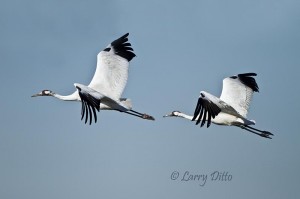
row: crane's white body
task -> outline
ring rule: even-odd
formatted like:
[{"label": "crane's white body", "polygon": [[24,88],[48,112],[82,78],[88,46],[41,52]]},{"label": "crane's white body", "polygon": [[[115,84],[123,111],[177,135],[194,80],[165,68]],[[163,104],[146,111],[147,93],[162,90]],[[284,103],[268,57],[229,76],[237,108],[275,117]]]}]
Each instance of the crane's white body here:
[{"label": "crane's white body", "polygon": [[252,100],[253,92],[258,92],[258,87],[255,80],[252,76],[256,76],[256,73],[247,73],[245,74],[240,74],[236,76],[228,77],[223,80],[223,87],[222,92],[220,98],[217,97],[205,91],[201,91],[195,111],[193,116],[182,113],[178,111],[174,111],[164,117],[172,116],[185,118],[192,121],[196,120],[198,125],[201,121],[201,128],[206,122],[208,128],[211,122],[218,125],[237,126],[266,138],[270,138],[271,133],[267,131],[262,131],[249,126],[255,124],[255,120],[248,120],[247,115],[251,100]]},{"label": "crane's white body", "polygon": [[[85,92],[97,99],[101,99],[100,108],[100,110],[118,110],[122,112],[128,111],[132,109],[130,100],[125,98],[114,99],[112,98],[108,95],[102,94],[102,92],[91,88],[91,87],[76,83],[74,85],[77,89],[78,87],[84,90],[84,92]],[[78,97],[79,95],[77,91],[76,91],[74,95],[77,93]]]},{"label": "crane's white body", "polygon": [[[247,113],[248,113],[249,105],[253,95],[253,90],[243,84],[239,80],[233,81],[229,78],[225,78],[223,81],[223,89],[220,98],[217,97],[205,91],[201,91],[200,97],[202,93],[205,97],[203,98],[217,105],[222,111],[213,118],[211,118],[211,122],[218,125],[222,125],[233,126],[231,125],[239,126],[240,124],[245,125],[254,125],[256,121],[252,120],[248,120],[246,117]],[[194,120],[198,120],[200,115],[198,115]],[[207,121],[208,119],[208,115],[205,119]],[[194,118],[192,117],[191,121]]]},{"label": "crane's white body", "polygon": [[[217,125],[233,126],[232,125],[238,126],[238,124],[249,125],[254,125],[255,123],[255,121],[254,120],[250,120],[226,113],[222,112],[220,112],[216,117],[211,119],[211,122]],[[187,119],[192,121],[193,117],[192,115],[188,115],[184,113],[179,112],[178,114],[177,112],[177,116],[180,117]],[[198,120],[199,116],[197,116],[195,120]],[[206,116],[206,121],[208,120]]]}]

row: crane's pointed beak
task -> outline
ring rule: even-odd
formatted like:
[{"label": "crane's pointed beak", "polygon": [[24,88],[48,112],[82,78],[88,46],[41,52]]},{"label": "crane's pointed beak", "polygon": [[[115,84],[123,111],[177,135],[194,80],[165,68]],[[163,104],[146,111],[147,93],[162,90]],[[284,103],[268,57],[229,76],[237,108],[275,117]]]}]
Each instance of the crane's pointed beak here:
[{"label": "crane's pointed beak", "polygon": [[170,113],[163,116],[164,117],[171,117],[172,115],[172,113]]},{"label": "crane's pointed beak", "polygon": [[33,95],[30,97],[35,97],[42,96],[42,94],[40,93],[38,93]]}]

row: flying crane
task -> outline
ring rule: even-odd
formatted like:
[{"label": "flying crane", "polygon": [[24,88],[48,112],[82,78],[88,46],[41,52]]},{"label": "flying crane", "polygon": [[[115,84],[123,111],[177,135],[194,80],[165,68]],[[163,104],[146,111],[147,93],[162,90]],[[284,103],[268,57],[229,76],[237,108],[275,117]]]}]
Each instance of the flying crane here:
[{"label": "flying crane", "polygon": [[251,100],[254,92],[258,92],[259,90],[258,86],[255,79],[252,77],[257,75],[254,73],[244,73],[225,78],[223,81],[223,87],[222,92],[220,98],[217,97],[205,91],[201,91],[198,100],[193,116],[183,113],[179,111],[174,111],[168,114],[163,117],[179,117],[187,119],[192,121],[196,121],[196,125],[200,124],[200,127],[204,126],[205,123],[207,123],[207,128],[210,126],[211,122],[219,125],[236,126],[263,137],[271,139],[272,133],[254,128],[250,126],[255,124],[255,120],[249,120],[246,118]]},{"label": "flying crane", "polygon": [[42,96],[51,96],[66,101],[81,101],[82,105],[81,112],[81,121],[85,117],[85,124],[88,120],[90,125],[92,122],[92,116],[96,124],[97,120],[97,116],[96,111],[105,110],[115,110],[138,117],[149,120],[154,120],[154,117],[147,114],[138,112],[132,109],[132,104],[130,99],[124,98],[120,98],[126,85],[128,77],[129,62],[136,56],[133,51],[131,45],[128,41],[128,37],[129,33],[127,33],[110,44],[97,55],[97,65],[95,73],[91,81],[88,86],[77,83],[73,84],[77,90],[73,93],[65,96],[55,93],[50,90],[44,90],[39,93],[31,96],[33,97]]}]

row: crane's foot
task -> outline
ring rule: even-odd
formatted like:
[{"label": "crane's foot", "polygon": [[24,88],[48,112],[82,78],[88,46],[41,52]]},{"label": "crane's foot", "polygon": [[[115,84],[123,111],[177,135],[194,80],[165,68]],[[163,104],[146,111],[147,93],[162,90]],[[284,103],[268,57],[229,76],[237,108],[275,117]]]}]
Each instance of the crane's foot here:
[{"label": "crane's foot", "polygon": [[269,136],[271,135],[263,133],[258,135],[261,135],[259,136],[266,138],[271,139],[273,138]]},{"label": "crane's foot", "polygon": [[149,115],[145,114],[143,114],[142,118],[144,119],[151,120],[155,120],[155,118]]}]

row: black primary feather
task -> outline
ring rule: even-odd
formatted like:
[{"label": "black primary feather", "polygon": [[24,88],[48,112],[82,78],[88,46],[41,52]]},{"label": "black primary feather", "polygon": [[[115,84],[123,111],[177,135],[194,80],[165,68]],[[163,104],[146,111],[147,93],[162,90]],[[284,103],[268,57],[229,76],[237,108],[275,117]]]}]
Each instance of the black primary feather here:
[{"label": "black primary feather", "polygon": [[210,125],[211,123],[211,119],[212,115],[211,117],[211,113],[212,112],[208,111],[208,116],[207,129]]},{"label": "black primary feather", "polygon": [[250,88],[255,92],[259,92],[259,88],[256,82],[255,78],[252,77],[258,75],[255,73],[245,73],[243,74],[239,74],[236,76],[230,77],[234,79],[238,77],[242,83],[246,86]]},{"label": "black primary feather", "polygon": [[207,109],[205,109],[203,119],[201,123],[201,126],[202,128],[205,123],[206,118],[207,114]]},{"label": "black primary feather", "polygon": [[194,117],[193,115],[192,121],[194,121],[197,117],[200,111],[201,107],[201,103],[199,103],[200,97],[197,102],[197,103],[194,113]]},{"label": "black primary feather", "polygon": [[[97,122],[97,118],[96,109],[99,113],[100,109],[100,103],[101,103],[100,99],[97,99],[91,95],[90,94],[81,92],[81,90],[82,89],[78,88],[78,92],[81,99],[82,105],[81,116],[81,120],[85,117],[85,123],[87,123],[88,119],[88,117],[90,117],[90,121],[89,123],[91,126],[92,120],[92,116],[94,115],[94,119],[95,123]],[[93,111],[93,115],[92,114]]]},{"label": "black primary feather", "polygon": [[111,45],[114,49],[115,53],[116,54],[128,60],[129,61],[130,61],[136,56],[132,51],[134,50],[131,48],[131,44],[128,42],[128,38],[129,33],[127,33],[118,39],[112,42]]},{"label": "black primary feather", "polygon": [[85,104],[86,103],[82,102],[81,116],[81,120],[82,120],[85,114]]},{"label": "black primary feather", "polygon": [[[192,121],[193,121],[198,117],[196,124],[197,126],[201,121],[200,127],[204,126],[207,117],[207,129],[211,124],[211,118],[215,118],[221,111],[221,109],[215,104],[201,97],[198,100],[197,106],[196,106],[194,114]],[[199,114],[199,118],[198,116]]]},{"label": "black primary feather", "polygon": [[196,124],[197,126],[199,124],[202,118],[203,113],[204,109],[202,105],[201,108],[199,116],[197,121]]}]

